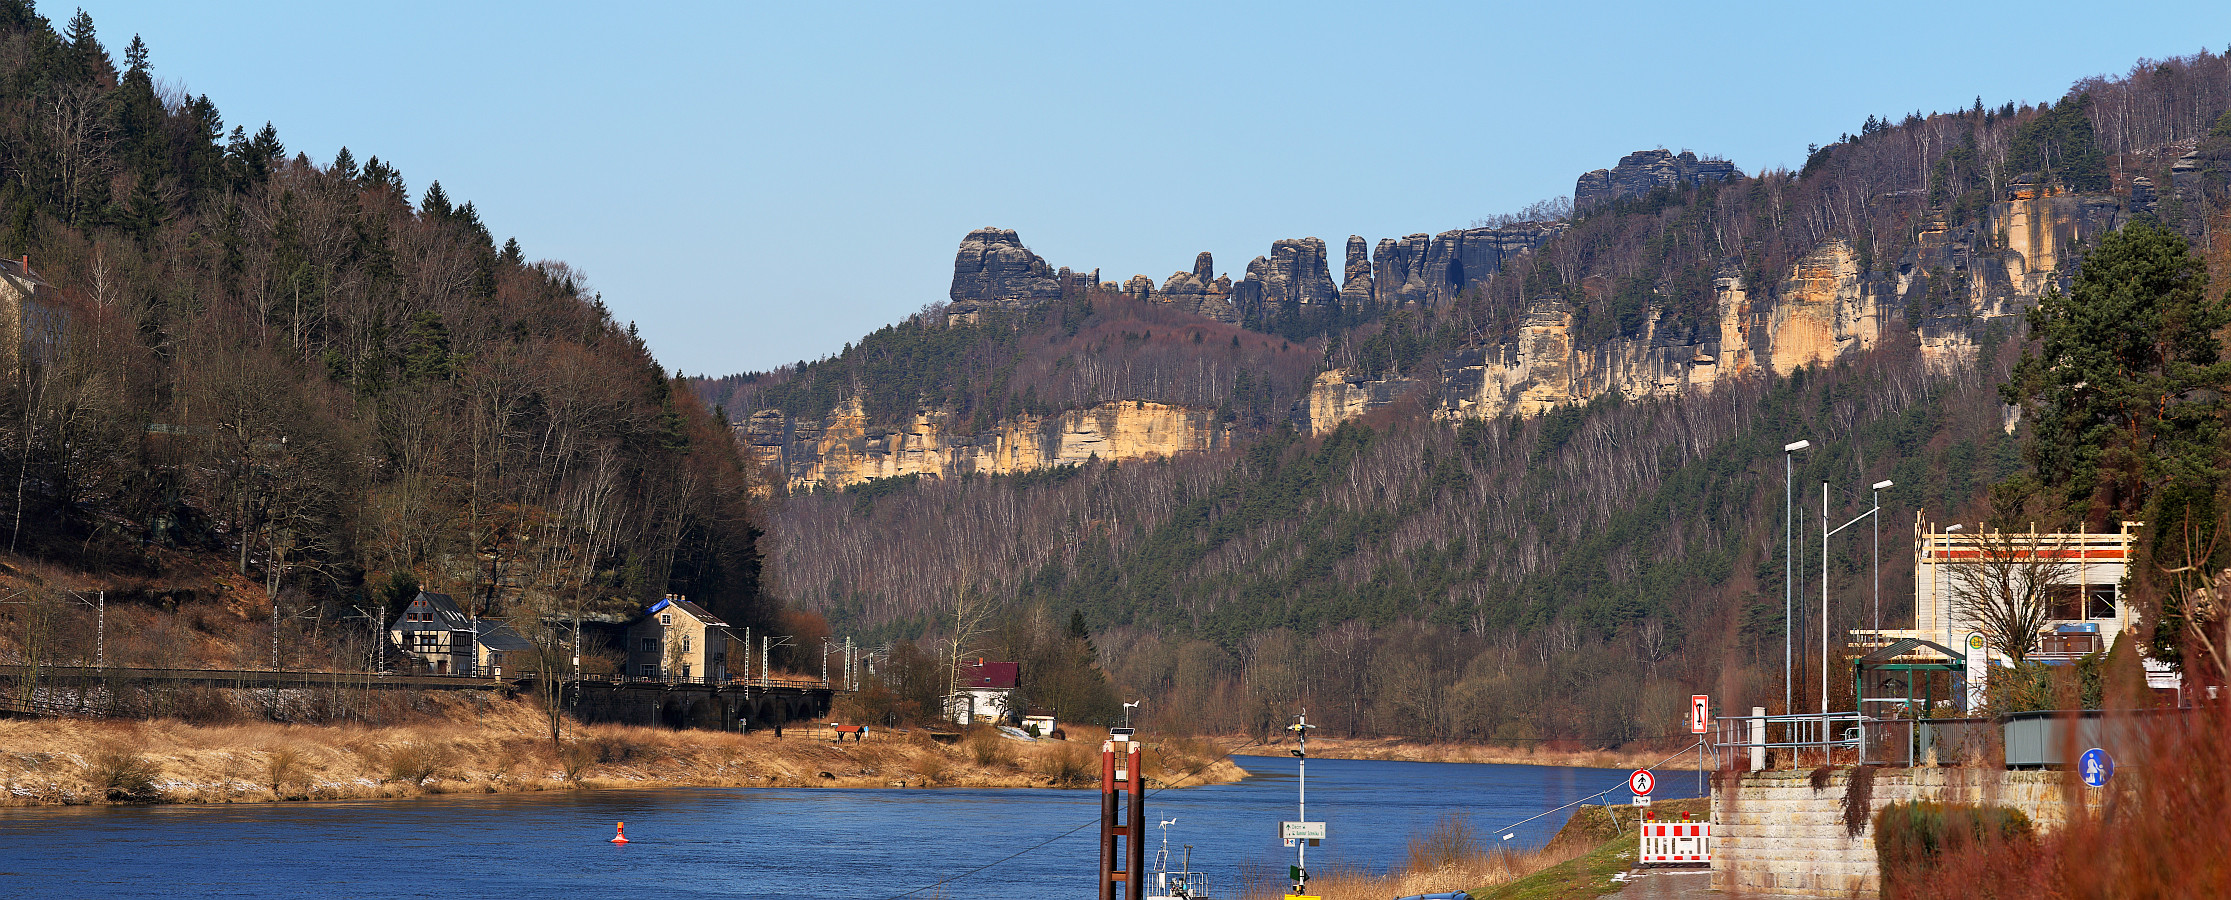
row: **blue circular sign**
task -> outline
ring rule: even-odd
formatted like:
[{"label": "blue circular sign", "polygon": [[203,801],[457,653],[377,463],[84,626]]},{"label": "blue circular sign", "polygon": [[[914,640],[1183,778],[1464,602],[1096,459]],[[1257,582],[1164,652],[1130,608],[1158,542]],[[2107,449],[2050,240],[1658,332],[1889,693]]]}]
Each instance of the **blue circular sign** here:
[{"label": "blue circular sign", "polygon": [[2093,748],[2088,750],[2080,757],[2079,770],[2084,783],[2092,787],[2103,787],[2111,777],[2114,771],[2114,764],[2110,755],[2101,748]]}]

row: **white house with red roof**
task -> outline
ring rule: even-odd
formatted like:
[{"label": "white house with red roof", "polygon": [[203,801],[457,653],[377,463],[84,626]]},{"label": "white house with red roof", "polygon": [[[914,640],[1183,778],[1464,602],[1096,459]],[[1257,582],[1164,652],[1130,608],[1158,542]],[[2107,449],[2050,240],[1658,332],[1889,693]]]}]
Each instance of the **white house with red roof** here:
[{"label": "white house with red roof", "polygon": [[1009,720],[1016,710],[1010,709],[1012,694],[1019,686],[1019,662],[991,662],[978,658],[963,663],[956,674],[954,691],[946,698],[947,717],[959,724],[1000,724]]}]

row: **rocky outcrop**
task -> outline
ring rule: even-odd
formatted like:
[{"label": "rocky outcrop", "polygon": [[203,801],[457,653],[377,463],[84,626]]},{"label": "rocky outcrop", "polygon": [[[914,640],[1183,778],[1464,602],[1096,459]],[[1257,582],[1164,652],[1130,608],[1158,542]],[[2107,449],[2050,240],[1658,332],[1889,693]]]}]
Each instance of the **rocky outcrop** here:
[{"label": "rocky outcrop", "polygon": [[1407,378],[1367,380],[1342,369],[1333,369],[1319,374],[1297,410],[1297,424],[1314,436],[1330,432],[1341,423],[1389,405],[1420,388],[1420,382]]},{"label": "rocky outcrop", "polygon": [[1022,244],[1015,230],[986,227],[970,232],[964,239],[956,256],[953,279],[949,293],[953,313],[964,313],[987,308],[1028,306],[1061,297],[1062,281],[1052,267]]},{"label": "rocky outcrop", "polygon": [[1454,299],[1469,285],[1503,269],[1511,259],[1528,252],[1567,229],[1561,222],[1538,222],[1499,227],[1452,230],[1431,237],[1421,233],[1398,239],[1381,239],[1373,253],[1371,265],[1376,305],[1389,308],[1411,303],[1442,304]]},{"label": "rocky outcrop", "polygon": [[1372,273],[1372,263],[1369,257],[1369,246],[1361,236],[1351,235],[1347,241],[1344,257],[1344,273],[1340,291],[1340,302],[1343,308],[1352,311],[1359,311],[1372,307],[1375,303]]},{"label": "rocky outcrop", "polygon": [[1270,255],[1257,257],[1249,263],[1245,276],[1234,288],[1234,301],[1243,311],[1271,309],[1290,304],[1304,306],[1324,305],[1339,302],[1340,292],[1329,275],[1326,246],[1323,240],[1315,237],[1274,241]]},{"label": "rocky outcrop", "polygon": [[1677,188],[1700,184],[1708,180],[1727,180],[1740,174],[1731,162],[1712,159],[1699,159],[1693,152],[1685,151],[1677,155],[1662,149],[1635,152],[1623,157],[1614,168],[1594,170],[1580,176],[1574,189],[1573,206],[1577,213],[1615,202],[1643,197],[1660,188]]},{"label": "rocky outcrop", "polygon": [[1214,276],[1212,255],[1205,250],[1197,255],[1192,271],[1173,273],[1159,288],[1145,275],[1136,275],[1124,283],[1119,292],[1137,299],[1173,304],[1179,308],[1218,321],[1237,322],[1237,313],[1231,301],[1233,287],[1229,277]]},{"label": "rocky outcrop", "polygon": [[1112,401],[1047,417],[1023,415],[976,433],[955,433],[950,412],[920,411],[900,430],[872,429],[858,400],[842,403],[825,418],[791,418],[777,410],[762,410],[737,427],[753,461],[781,472],[792,490],[838,489],[872,479],[910,475],[950,477],[968,474],[1009,474],[1092,460],[1130,460],[1220,449],[1230,445],[1231,430],[1217,421],[1215,410],[1140,401]]}]

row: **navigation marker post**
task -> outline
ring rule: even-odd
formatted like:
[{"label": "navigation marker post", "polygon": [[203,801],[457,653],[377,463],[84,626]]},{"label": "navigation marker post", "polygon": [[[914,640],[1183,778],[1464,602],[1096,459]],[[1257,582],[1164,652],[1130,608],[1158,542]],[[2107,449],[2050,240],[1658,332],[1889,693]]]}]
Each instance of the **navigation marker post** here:
[{"label": "navigation marker post", "polygon": [[1297,736],[1297,748],[1290,752],[1297,758],[1297,821],[1281,822],[1281,837],[1287,845],[1297,848],[1297,863],[1290,868],[1291,892],[1286,895],[1286,900],[1318,900],[1307,893],[1306,848],[1326,837],[1326,823],[1306,821],[1306,731],[1318,727],[1307,723],[1305,709],[1287,729]]}]

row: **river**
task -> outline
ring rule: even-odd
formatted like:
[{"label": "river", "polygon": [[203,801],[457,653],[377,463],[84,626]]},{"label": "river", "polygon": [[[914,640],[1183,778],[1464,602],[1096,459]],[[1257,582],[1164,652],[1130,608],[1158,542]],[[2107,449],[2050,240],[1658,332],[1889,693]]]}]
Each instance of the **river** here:
[{"label": "river", "polygon": [[[1094,897],[1098,791],[951,789],[670,789],[499,795],[454,795],[415,800],[233,805],[0,809],[0,898],[449,898],[854,898]],[[1448,815],[1463,815],[1484,839],[1537,847],[1563,824],[1565,812],[1510,829],[1510,823],[1624,783],[1627,770],[1312,759],[1308,766],[1309,819],[1328,822],[1329,838],[1309,853],[1313,873],[1340,866],[1382,870],[1404,858],[1408,841]],[[1295,759],[1242,756],[1253,776],[1235,784],[1162,791],[1147,799],[1149,868],[1160,843],[1156,822],[1168,818],[1173,867],[1185,843],[1217,898],[1237,898],[1245,872],[1281,877],[1294,855],[1276,837],[1277,821],[1294,818]],[[1666,773],[1658,797],[1696,796],[1695,773]],[[625,820],[632,844],[609,844],[614,822]]]}]

